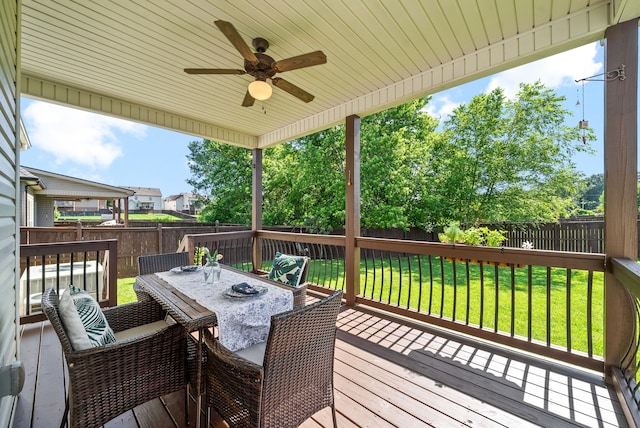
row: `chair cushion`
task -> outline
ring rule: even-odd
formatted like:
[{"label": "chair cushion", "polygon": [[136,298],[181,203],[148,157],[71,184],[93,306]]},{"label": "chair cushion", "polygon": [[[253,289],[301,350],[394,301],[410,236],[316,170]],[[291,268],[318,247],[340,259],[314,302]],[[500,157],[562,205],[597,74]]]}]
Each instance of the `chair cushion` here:
[{"label": "chair cushion", "polygon": [[268,278],[268,279],[277,281],[296,288],[299,284],[306,261],[306,257],[288,255],[276,252]]},{"label": "chair cushion", "polygon": [[266,352],[266,341],[260,342],[243,349],[236,351],[235,353],[240,356],[258,365],[262,366],[263,365],[265,350]]},{"label": "chair cushion", "polygon": [[139,336],[150,334],[163,329],[170,325],[166,320],[160,320],[155,322],[135,327],[120,331],[115,333],[115,337],[117,341],[121,341]]},{"label": "chair cushion", "polygon": [[72,346],[76,350],[81,350],[105,345],[116,341],[113,330],[109,327],[108,323],[99,305],[93,297],[85,291],[77,287],[70,285],[62,294],[59,301],[59,314]]}]

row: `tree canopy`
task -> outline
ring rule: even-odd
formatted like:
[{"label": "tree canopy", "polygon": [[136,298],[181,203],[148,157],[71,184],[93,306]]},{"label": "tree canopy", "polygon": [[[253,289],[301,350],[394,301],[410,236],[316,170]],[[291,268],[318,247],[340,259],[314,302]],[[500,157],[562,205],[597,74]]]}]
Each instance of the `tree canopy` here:
[{"label": "tree canopy", "polygon": [[[458,106],[442,125],[425,111],[429,99],[419,99],[363,118],[361,124],[361,226],[373,228],[399,228],[440,226],[455,220],[465,224],[505,221],[554,221],[576,209],[582,178],[571,159],[576,152],[592,150],[582,142],[580,130],[563,124],[570,113],[561,106],[564,99],[540,83],[522,84],[514,99],[508,99],[500,88],[474,97],[469,103]],[[306,225],[319,232],[343,227],[345,222],[345,128],[340,125],[265,150],[263,158],[263,224],[268,225]],[[211,141],[189,143],[192,178],[188,181],[197,193],[207,195],[209,202],[201,215],[204,220],[249,224],[251,220],[251,151]],[[596,137],[589,131],[588,140],[593,141]]]},{"label": "tree canopy", "polygon": [[252,170],[252,155],[250,150],[209,140],[190,142],[188,146],[190,153],[187,157],[192,177],[186,181],[196,190],[199,195],[204,195],[207,199],[200,215],[202,220],[212,222],[217,220],[226,223],[251,224]]}]

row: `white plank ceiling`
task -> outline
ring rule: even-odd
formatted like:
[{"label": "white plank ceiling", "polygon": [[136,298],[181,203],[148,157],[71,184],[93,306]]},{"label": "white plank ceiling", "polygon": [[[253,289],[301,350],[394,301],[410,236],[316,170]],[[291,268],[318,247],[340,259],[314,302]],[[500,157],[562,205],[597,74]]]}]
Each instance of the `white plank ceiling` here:
[{"label": "white plank ceiling", "polygon": [[[364,115],[603,38],[606,27],[640,16],[640,0],[280,0],[75,0],[22,0],[21,93],[26,96],[64,104],[250,148],[265,147],[335,125],[351,114]],[[316,97],[307,104],[276,87],[266,103],[257,101],[252,107],[241,107],[247,86],[253,79],[248,75],[187,75],[183,68],[243,68],[243,58],[214,24],[214,20],[230,21],[250,47],[254,37],[264,37],[271,45],[266,53],[278,60],[317,50],[325,52],[328,63],[277,74]]]}]

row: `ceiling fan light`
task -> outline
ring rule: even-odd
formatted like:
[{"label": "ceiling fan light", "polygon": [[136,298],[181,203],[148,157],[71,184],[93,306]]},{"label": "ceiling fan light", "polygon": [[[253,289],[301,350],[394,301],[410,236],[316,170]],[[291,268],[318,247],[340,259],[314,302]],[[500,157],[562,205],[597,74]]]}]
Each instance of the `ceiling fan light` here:
[{"label": "ceiling fan light", "polygon": [[255,99],[259,101],[263,101],[269,99],[272,94],[272,88],[269,84],[264,81],[260,80],[255,80],[248,85],[248,91],[251,96]]}]

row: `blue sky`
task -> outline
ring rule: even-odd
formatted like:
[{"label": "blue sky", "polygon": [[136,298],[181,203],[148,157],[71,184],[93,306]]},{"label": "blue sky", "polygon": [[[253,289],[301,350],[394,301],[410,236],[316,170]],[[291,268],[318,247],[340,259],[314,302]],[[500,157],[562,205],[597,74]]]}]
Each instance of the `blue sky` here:
[{"label": "blue sky", "polygon": [[[186,181],[190,176],[187,160],[189,141],[201,141],[201,138],[34,100],[23,97],[21,101],[22,118],[33,147],[21,153],[21,165],[27,166],[116,186],[127,186],[160,188],[163,197],[192,190]],[[585,46],[435,94],[427,108],[428,112],[443,121],[455,106],[468,101],[474,96],[501,86],[509,97],[514,95],[520,82],[533,82],[539,79],[547,86],[566,97],[565,108],[575,115],[568,120],[568,125],[576,126],[583,117],[595,131],[598,140],[589,142],[595,150],[594,154],[580,154],[574,159],[578,167],[586,176],[603,172],[603,82],[585,82],[583,103],[582,86],[574,81],[604,72],[603,49],[597,42]]]}]

